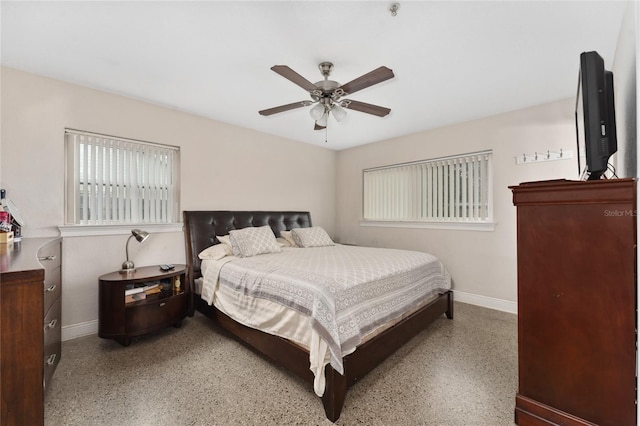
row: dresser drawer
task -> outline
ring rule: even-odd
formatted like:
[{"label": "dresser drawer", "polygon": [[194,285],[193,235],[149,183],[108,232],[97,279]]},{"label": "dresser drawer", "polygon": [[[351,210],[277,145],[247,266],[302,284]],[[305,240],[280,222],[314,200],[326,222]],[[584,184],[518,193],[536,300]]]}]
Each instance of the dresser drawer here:
[{"label": "dresser drawer", "polygon": [[54,372],[60,359],[61,353],[61,298],[57,298],[54,302],[44,318],[43,328],[44,332],[44,368],[43,385],[45,392],[50,379]]},{"label": "dresser drawer", "polygon": [[45,315],[51,307],[53,302],[60,297],[61,293],[61,243],[58,241],[44,245],[37,252],[38,260],[45,270],[44,289],[44,311]]},{"label": "dresser drawer", "polygon": [[127,334],[132,335],[144,334],[167,326],[181,319],[186,315],[187,309],[187,295],[184,293],[140,305],[126,307],[126,326]]},{"label": "dresser drawer", "polygon": [[44,293],[44,313],[48,312],[55,300],[59,299],[61,295],[61,267],[59,266],[52,270],[46,270],[45,273],[44,285],[43,289]]},{"label": "dresser drawer", "polygon": [[45,275],[51,270],[61,267],[61,243],[58,241],[57,241],[43,245],[37,252],[38,260],[42,265],[45,270]]}]

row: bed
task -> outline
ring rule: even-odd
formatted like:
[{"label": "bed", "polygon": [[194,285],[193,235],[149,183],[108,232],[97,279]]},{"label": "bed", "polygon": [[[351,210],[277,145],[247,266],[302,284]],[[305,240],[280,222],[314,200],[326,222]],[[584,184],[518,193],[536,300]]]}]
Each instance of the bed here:
[{"label": "bed", "polygon": [[[344,341],[333,341],[331,333],[326,332],[332,328],[313,318],[315,340],[311,349],[293,337],[289,338],[274,334],[273,330],[262,331],[218,302],[219,308],[212,304],[211,288],[207,289],[206,282],[219,275],[218,294],[233,292],[231,283],[234,269],[244,267],[250,269],[235,271],[238,276],[244,276],[254,272],[259,277],[271,274],[258,270],[272,258],[287,259],[291,265],[316,264],[316,259],[308,261],[303,257],[317,252],[317,257],[361,258],[364,250],[382,251],[386,249],[357,248],[338,245],[308,249],[284,247],[276,253],[261,254],[252,258],[240,258],[232,257],[214,261],[202,260],[197,256],[204,250],[220,243],[217,238],[231,233],[239,237],[239,231],[247,228],[270,229],[279,242],[288,230],[301,235],[311,235],[310,231],[319,229],[312,226],[309,211],[184,211],[184,218],[188,284],[191,291],[191,315],[197,310],[208,317],[259,353],[281,365],[311,384],[322,399],[326,417],[334,423],[339,417],[344,404],[347,389],[382,362],[386,358],[443,314],[449,319],[453,319],[453,299],[450,287],[442,284],[449,277],[436,277],[439,281],[431,291],[414,304],[412,296],[406,298],[411,308],[387,324],[353,333]],[[317,345],[326,351],[321,356],[320,371],[312,371],[314,354],[317,354]],[[289,311],[304,312],[302,302],[288,307]],[[348,329],[349,320],[333,327],[341,329],[341,339],[343,327]],[[307,306],[320,306],[321,295]],[[270,295],[263,291],[256,299],[268,299]],[[374,253],[365,251],[364,256],[368,258]],[[344,317],[335,314],[336,322]],[[309,276],[319,275],[310,270]],[[280,289],[282,284],[273,285]]]}]

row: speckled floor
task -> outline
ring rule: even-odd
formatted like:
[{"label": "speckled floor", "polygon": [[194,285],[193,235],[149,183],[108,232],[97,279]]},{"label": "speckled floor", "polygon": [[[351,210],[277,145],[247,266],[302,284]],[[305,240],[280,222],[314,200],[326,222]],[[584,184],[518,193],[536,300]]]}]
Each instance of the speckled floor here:
[{"label": "speckled floor", "polygon": [[[95,335],[63,342],[62,357],[45,401],[45,425],[262,425],[332,425],[325,417],[321,401],[303,381],[265,360],[219,330],[204,316],[197,314],[192,318],[187,318],[180,329],[172,328],[155,335],[135,341],[126,349],[114,341],[101,339]],[[490,426],[513,425],[514,400],[517,387],[517,316],[466,304],[456,303],[454,320],[439,319],[349,390],[338,425],[485,425]]]}]

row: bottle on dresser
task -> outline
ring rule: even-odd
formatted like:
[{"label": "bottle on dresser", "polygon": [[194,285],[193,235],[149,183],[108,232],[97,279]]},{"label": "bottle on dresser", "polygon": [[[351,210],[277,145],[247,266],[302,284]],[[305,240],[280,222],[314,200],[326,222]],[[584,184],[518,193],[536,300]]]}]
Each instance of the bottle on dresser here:
[{"label": "bottle on dresser", "polygon": [[14,237],[14,233],[12,232],[11,217],[10,213],[4,209],[5,203],[5,190],[1,188],[0,193],[0,244],[6,245],[13,244]]},{"label": "bottle on dresser", "polygon": [[15,205],[11,200],[6,198],[6,189],[0,189],[0,223],[5,223],[9,225],[9,230],[5,232],[13,232],[13,241],[17,242],[21,240],[21,229],[24,224],[24,222],[20,213]]}]

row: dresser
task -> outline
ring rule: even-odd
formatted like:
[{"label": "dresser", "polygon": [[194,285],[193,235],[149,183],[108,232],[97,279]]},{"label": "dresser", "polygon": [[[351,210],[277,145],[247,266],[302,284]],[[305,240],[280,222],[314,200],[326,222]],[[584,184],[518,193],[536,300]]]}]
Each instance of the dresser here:
[{"label": "dresser", "polygon": [[51,379],[60,359],[61,347],[61,238],[25,238],[11,246],[0,244],[0,422],[3,426],[22,425],[42,425],[44,421],[43,399]]},{"label": "dresser", "polygon": [[632,179],[590,181],[551,181],[522,184],[511,188],[517,212],[518,328],[519,382],[515,408],[516,423],[521,426],[536,425],[575,425],[636,426],[636,211],[636,181]]}]

